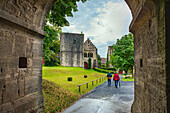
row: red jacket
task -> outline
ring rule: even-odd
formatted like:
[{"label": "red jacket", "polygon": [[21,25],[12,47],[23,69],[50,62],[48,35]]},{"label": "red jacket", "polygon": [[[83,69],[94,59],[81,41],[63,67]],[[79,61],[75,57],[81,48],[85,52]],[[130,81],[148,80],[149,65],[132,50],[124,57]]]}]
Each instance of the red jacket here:
[{"label": "red jacket", "polygon": [[120,78],[118,74],[116,74],[118,73],[114,74],[113,80],[120,80]]}]

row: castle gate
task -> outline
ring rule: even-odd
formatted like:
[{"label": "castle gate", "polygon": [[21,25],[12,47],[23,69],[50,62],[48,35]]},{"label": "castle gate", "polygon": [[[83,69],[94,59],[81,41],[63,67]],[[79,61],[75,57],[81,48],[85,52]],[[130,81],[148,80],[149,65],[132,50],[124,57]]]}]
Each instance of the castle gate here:
[{"label": "castle gate", "polygon": [[[28,112],[44,112],[43,96],[41,91],[42,71],[42,52],[43,38],[45,34],[43,30],[46,15],[49,10],[56,0],[0,0],[0,110],[2,113],[11,112],[21,113]],[[135,99],[134,103],[132,107],[132,112],[137,113],[154,113],[161,112],[165,113],[170,112],[170,108],[167,107],[170,106],[170,63],[169,59],[170,55],[170,38],[167,37],[170,36],[170,32],[168,32],[170,29],[170,0],[125,0],[129,6],[132,12],[133,20],[130,27],[130,31],[134,34],[135,40]]]}]

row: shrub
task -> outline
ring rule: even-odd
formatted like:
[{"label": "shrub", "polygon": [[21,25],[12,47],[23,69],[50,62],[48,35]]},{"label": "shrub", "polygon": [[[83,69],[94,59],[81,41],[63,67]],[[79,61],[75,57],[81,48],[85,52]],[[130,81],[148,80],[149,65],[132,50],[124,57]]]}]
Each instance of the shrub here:
[{"label": "shrub", "polygon": [[112,71],[101,69],[100,69],[96,67],[95,66],[94,70],[100,72],[105,73],[109,73],[110,71],[113,75],[115,72],[116,71]]},{"label": "shrub", "polygon": [[106,67],[105,64],[101,64],[101,67],[104,68]]},{"label": "shrub", "polygon": [[100,69],[111,70],[116,71],[116,68],[110,68],[104,67]]},{"label": "shrub", "polygon": [[72,77],[68,77],[68,81],[72,81]]},{"label": "shrub", "polygon": [[109,66],[109,62],[107,60],[106,65],[107,69]]},{"label": "shrub", "polygon": [[87,78],[87,75],[84,75],[84,78]]}]

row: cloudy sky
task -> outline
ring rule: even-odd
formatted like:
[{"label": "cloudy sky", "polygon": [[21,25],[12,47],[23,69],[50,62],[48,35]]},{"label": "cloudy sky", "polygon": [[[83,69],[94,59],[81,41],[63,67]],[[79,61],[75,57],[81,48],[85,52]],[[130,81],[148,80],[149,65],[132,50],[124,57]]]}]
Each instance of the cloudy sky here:
[{"label": "cloudy sky", "polygon": [[90,0],[83,3],[79,2],[78,5],[78,11],[73,13],[73,17],[69,17],[67,18],[71,26],[67,27],[63,27],[63,32],[77,33],[81,33],[81,30],[85,35],[85,41],[87,38],[91,39],[92,43],[98,48],[98,52],[101,57],[105,57],[106,59],[107,54],[107,50],[108,46],[110,46],[114,43],[124,35],[129,33],[129,26],[132,19],[131,11],[124,0]]}]

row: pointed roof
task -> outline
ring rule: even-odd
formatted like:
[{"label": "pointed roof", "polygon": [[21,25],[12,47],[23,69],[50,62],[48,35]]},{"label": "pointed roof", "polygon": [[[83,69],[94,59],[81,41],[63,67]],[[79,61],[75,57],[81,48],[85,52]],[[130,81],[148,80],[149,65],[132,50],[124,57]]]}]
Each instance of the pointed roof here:
[{"label": "pointed roof", "polygon": [[84,43],[84,44],[88,43],[92,45],[95,49],[97,49],[95,45],[93,44],[89,38],[87,38],[87,39]]}]

